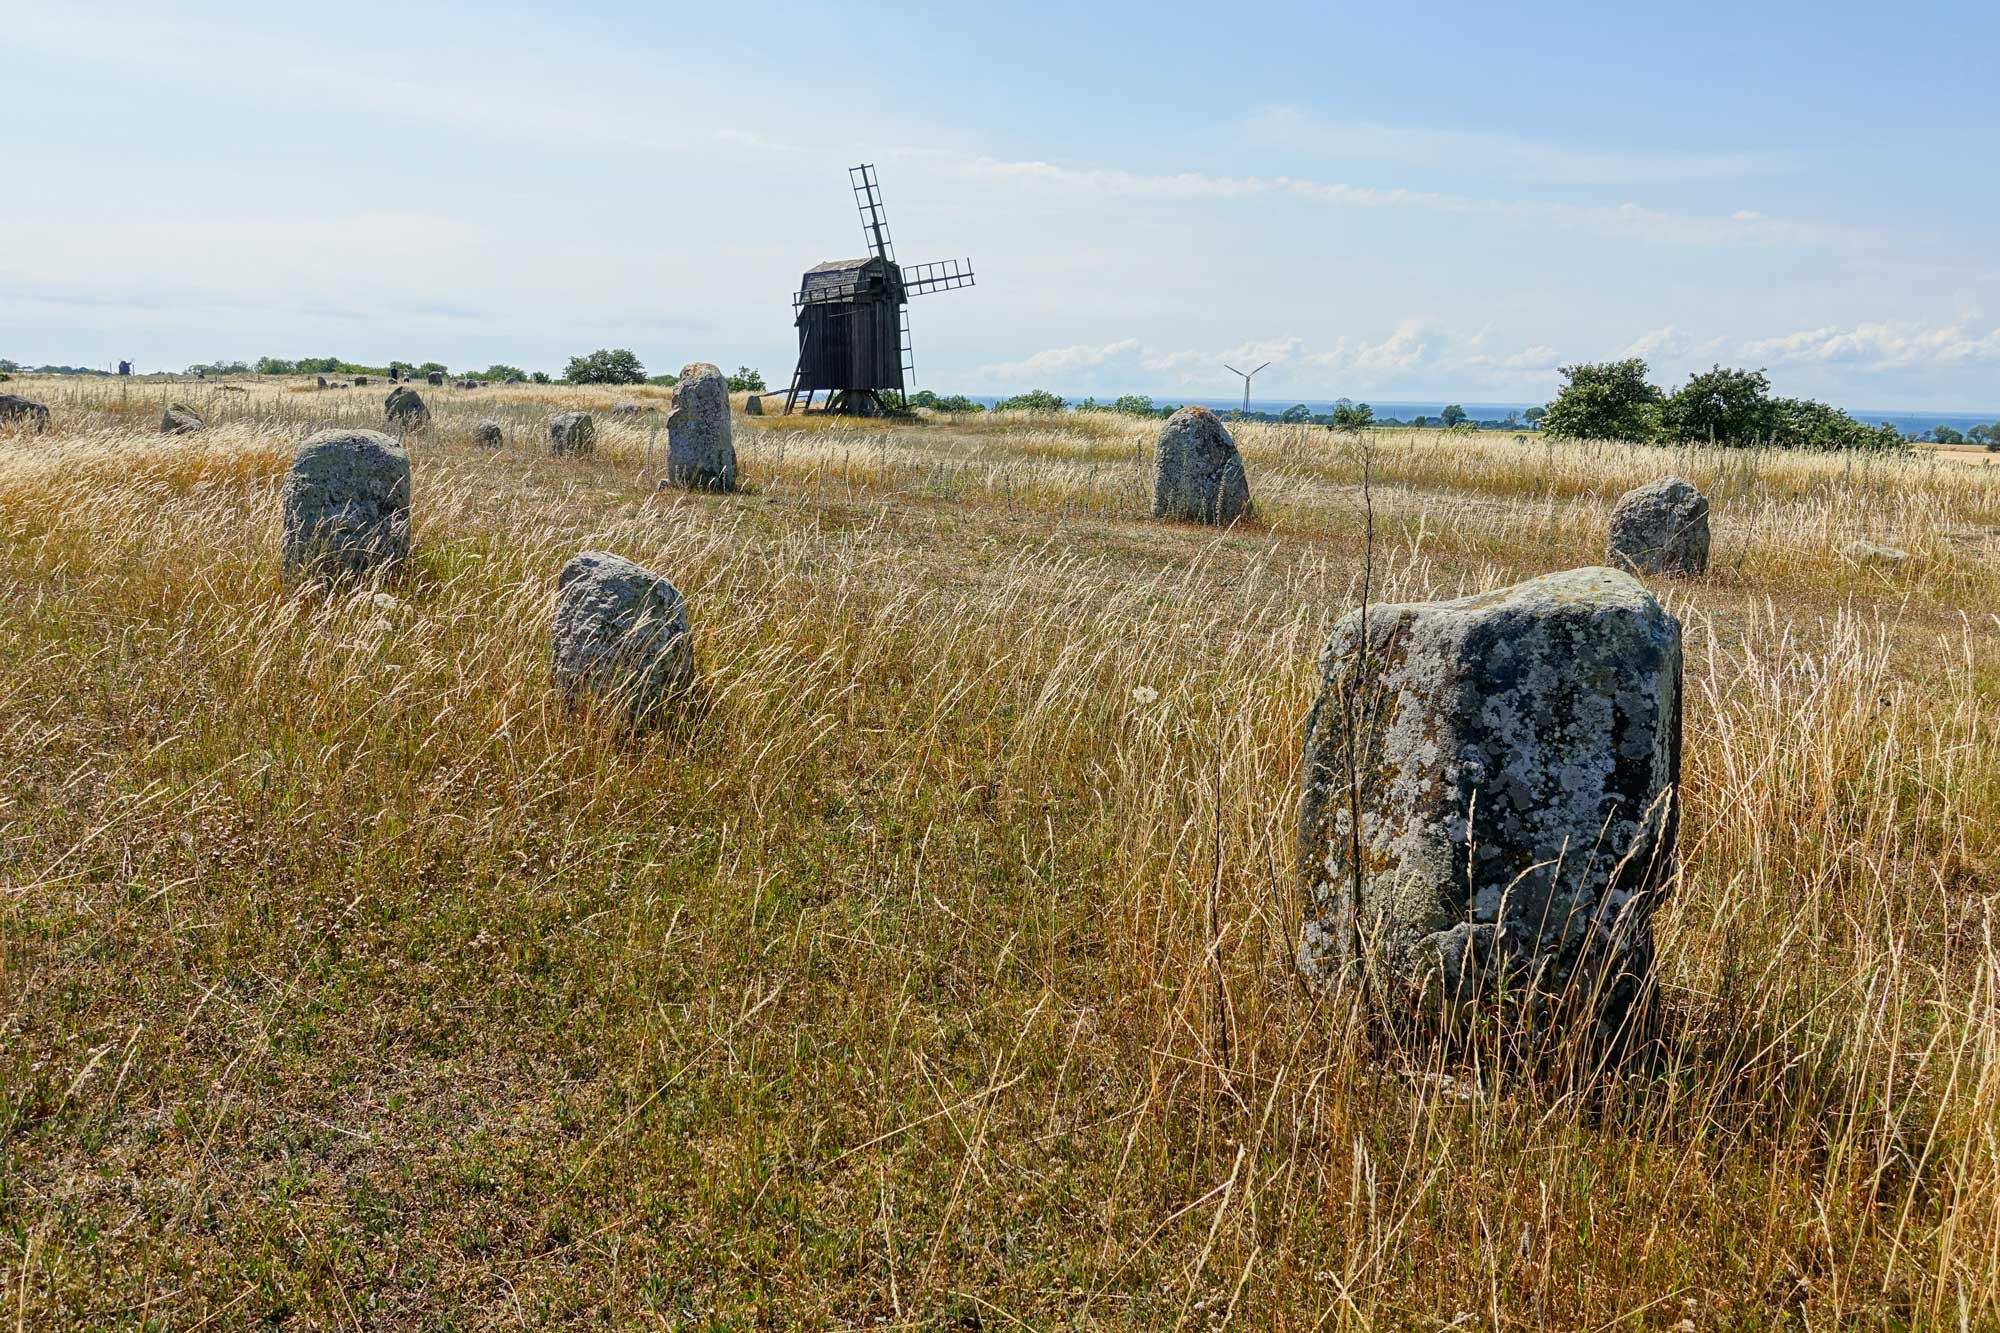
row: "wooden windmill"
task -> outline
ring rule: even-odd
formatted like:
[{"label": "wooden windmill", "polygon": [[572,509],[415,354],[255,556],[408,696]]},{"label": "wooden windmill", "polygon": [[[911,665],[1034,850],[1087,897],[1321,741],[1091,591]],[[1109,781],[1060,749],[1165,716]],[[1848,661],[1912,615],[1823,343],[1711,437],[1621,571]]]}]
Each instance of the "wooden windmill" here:
[{"label": "wooden windmill", "polygon": [[896,261],[873,165],[865,164],[850,169],[850,177],[870,254],[861,258],[826,262],[807,270],[793,301],[799,344],[798,363],[785,403],[790,413],[803,393],[807,411],[818,391],[828,391],[824,411],[868,416],[901,405],[914,380],[914,360],[905,306],[909,297],[975,285],[970,260],[945,260],[902,268]]}]

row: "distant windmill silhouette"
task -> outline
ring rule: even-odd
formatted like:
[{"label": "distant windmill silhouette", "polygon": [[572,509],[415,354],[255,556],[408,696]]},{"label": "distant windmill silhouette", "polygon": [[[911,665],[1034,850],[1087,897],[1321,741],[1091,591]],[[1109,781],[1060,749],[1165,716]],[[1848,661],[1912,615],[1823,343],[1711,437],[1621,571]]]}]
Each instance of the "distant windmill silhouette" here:
[{"label": "distant windmill silhouette", "polygon": [[1243,372],[1225,363],[1225,368],[1240,376],[1244,382],[1244,393],[1243,406],[1239,415],[1239,420],[1248,418],[1250,410],[1250,391],[1251,379],[1272,363],[1267,361],[1250,372]]}]

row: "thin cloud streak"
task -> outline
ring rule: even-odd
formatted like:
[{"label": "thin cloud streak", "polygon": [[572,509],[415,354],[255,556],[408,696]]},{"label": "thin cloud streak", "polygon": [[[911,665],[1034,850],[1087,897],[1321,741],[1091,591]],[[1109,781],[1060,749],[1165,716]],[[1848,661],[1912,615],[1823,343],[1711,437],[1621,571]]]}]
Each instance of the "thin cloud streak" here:
[{"label": "thin cloud streak", "polygon": [[1289,103],[1272,103],[1254,111],[1243,124],[1250,145],[1333,160],[1390,162],[1446,174],[1497,174],[1549,184],[1638,185],[1763,178],[1799,170],[1797,161],[1785,154],[1752,150],[1705,152],[1647,148],[1596,148],[1482,130],[1462,130],[1392,125],[1378,122],[1325,120]]},{"label": "thin cloud streak", "polygon": [[1525,220],[1667,245],[1698,246],[1850,245],[1876,239],[1876,232],[1847,225],[1771,217],[1748,209],[1723,216],[1667,213],[1628,202],[1597,206],[1542,201],[1490,199],[1442,192],[1316,181],[1288,176],[1221,176],[1198,172],[1146,174],[1113,169],[1075,169],[1043,161],[1014,161],[910,152],[911,156],[927,156],[944,169],[973,180],[1004,182],[1016,188],[1054,188],[1085,194],[1207,200],[1237,200],[1259,197],[1287,197],[1336,206],[1415,209],[1434,213]]}]

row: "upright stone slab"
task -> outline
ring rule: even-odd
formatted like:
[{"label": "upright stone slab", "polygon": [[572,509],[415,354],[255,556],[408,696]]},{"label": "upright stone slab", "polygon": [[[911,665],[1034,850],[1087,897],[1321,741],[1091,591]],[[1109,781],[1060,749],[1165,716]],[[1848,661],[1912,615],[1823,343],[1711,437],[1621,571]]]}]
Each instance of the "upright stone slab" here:
[{"label": "upright stone slab", "polygon": [[307,437],[297,451],[282,492],[283,562],[286,582],[367,574],[406,559],[410,546],[411,471],[408,454],[396,439],[376,431],[334,428]]},{"label": "upright stone slab", "polygon": [[429,385],[433,387],[442,387],[444,383],[444,375],[440,372],[433,371],[428,373],[426,378]]},{"label": "upright stone slab", "polygon": [[592,704],[635,724],[658,720],[662,707],[694,680],[694,661],[685,599],[668,580],[620,556],[588,550],[572,558],[558,574],[558,594],[552,634],[554,678],[561,694],[571,705]]},{"label": "upright stone slab", "polygon": [[1220,524],[1231,524],[1250,510],[1250,497],[1242,459],[1228,430],[1214,413],[1200,406],[1187,406],[1174,413],[1161,430],[1156,451],[1153,513],[1154,517]]},{"label": "upright stone slab", "polygon": [[737,487],[737,461],[732,439],[729,396],[726,378],[715,365],[694,362],[684,367],[675,388],[673,407],[668,419],[668,463],[666,485],[717,491],[734,491]]},{"label": "upright stone slab", "polygon": [[1640,574],[1700,575],[1707,569],[1710,545],[1709,504],[1701,492],[1685,479],[1671,477],[1631,490],[1621,497],[1611,515],[1607,545],[1607,563]]},{"label": "upright stone slab", "polygon": [[328,386],[328,380],[323,376],[316,376],[316,388],[325,390]]},{"label": "upright stone slab", "polygon": [[588,413],[572,411],[561,413],[552,418],[550,424],[551,453],[556,456],[587,456],[594,453],[595,437],[594,421]]},{"label": "upright stone slab", "polygon": [[764,415],[762,396],[756,393],[752,393],[746,398],[745,411],[746,416],[760,416]]},{"label": "upright stone slab", "polygon": [[488,419],[480,422],[475,429],[474,441],[477,446],[489,449],[500,449],[503,444],[503,429],[500,422]]},{"label": "upright stone slab", "polygon": [[163,412],[160,427],[160,433],[175,435],[200,432],[206,428],[206,421],[191,408],[183,404],[175,403],[169,405]]},{"label": "upright stone slab", "polygon": [[49,422],[49,410],[44,404],[21,396],[10,394],[0,394],[0,426],[23,427],[37,433],[47,430]]},{"label": "upright stone slab", "polygon": [[427,405],[417,391],[407,386],[400,386],[389,394],[385,400],[385,419],[391,424],[406,429],[418,429],[427,425],[430,419],[430,413]]},{"label": "upright stone slab", "polygon": [[[1321,689],[1306,726],[1299,840],[1306,904],[1299,963],[1315,982],[1359,981],[1392,1025],[1403,1025],[1505,991],[1534,1022],[1583,1019],[1614,1033],[1644,989],[1654,960],[1650,915],[1675,866],[1681,726],[1681,627],[1631,574],[1597,566],[1544,576],[1504,589],[1453,601],[1375,606],[1346,616],[1333,631],[1320,657]],[[1352,807],[1359,809],[1357,868]]]}]

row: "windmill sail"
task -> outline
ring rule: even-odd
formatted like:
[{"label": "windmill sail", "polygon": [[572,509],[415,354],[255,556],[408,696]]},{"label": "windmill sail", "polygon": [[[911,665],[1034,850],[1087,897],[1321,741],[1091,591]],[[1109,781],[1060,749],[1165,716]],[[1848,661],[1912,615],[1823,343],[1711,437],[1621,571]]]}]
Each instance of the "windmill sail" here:
[{"label": "windmill sail", "polygon": [[906,296],[975,286],[971,261],[954,259],[909,266],[901,270],[903,289]]},{"label": "windmill sail", "polygon": [[880,189],[872,163],[850,168],[850,176],[866,240],[875,256],[891,263],[895,262],[893,244],[890,238]]}]

